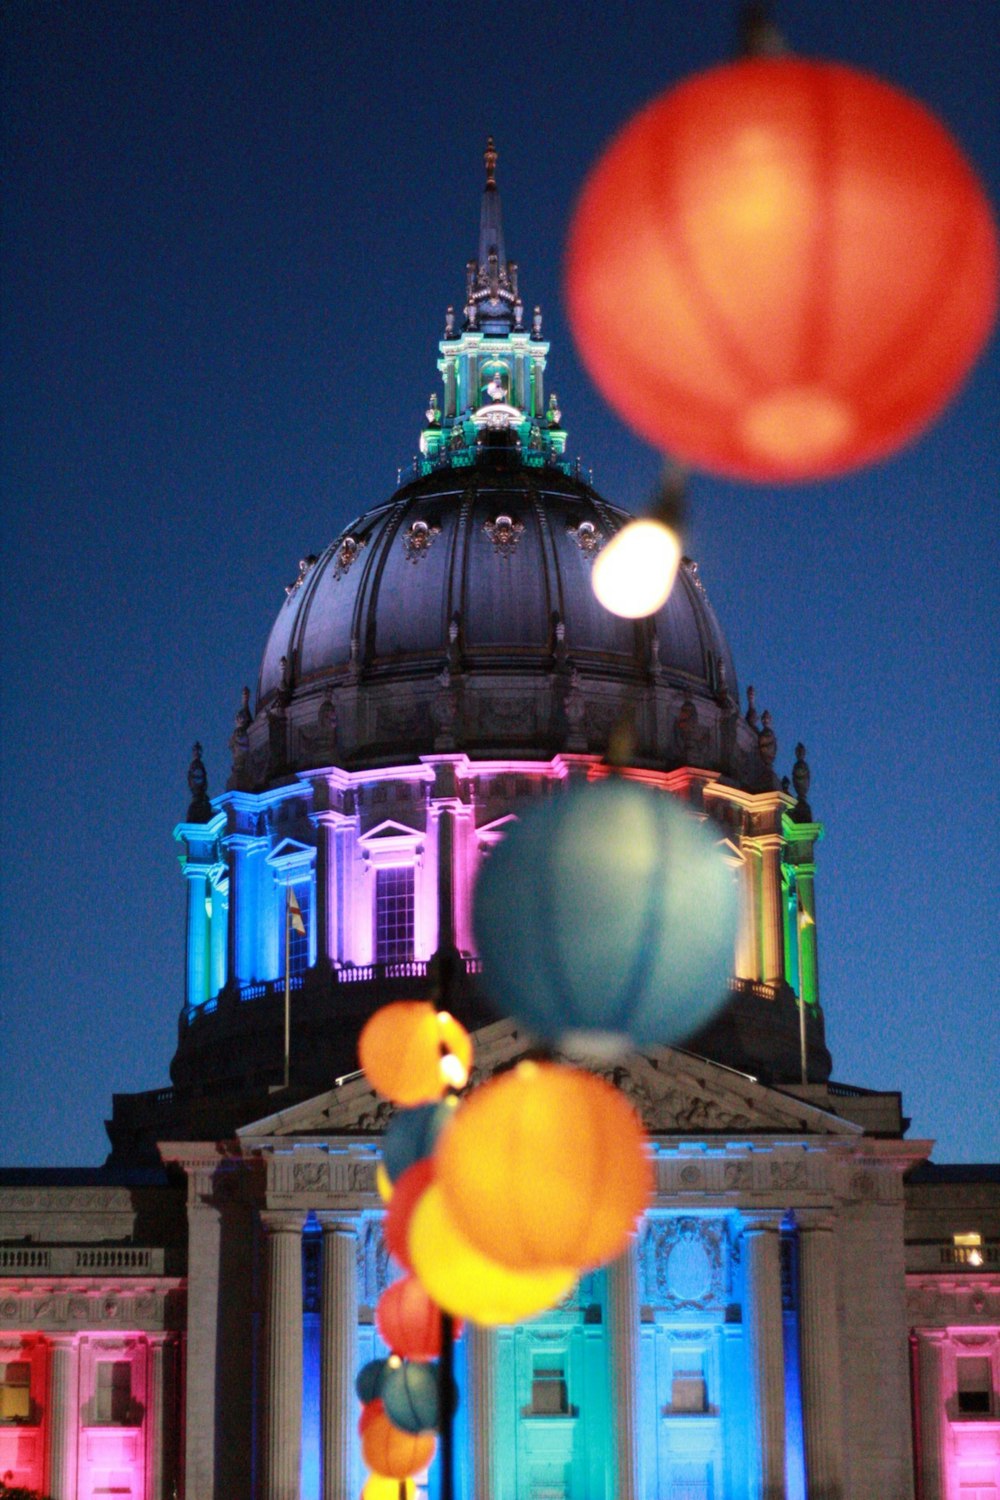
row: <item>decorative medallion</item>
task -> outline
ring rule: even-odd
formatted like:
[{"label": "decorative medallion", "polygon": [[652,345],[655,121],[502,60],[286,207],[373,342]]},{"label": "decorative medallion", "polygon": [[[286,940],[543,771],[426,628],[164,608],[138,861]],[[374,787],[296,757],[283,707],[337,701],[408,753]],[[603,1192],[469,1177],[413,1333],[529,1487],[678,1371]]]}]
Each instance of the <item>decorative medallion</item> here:
[{"label": "decorative medallion", "polygon": [[348,571],[362,549],[365,545],[365,540],[356,538],[351,535],[345,535],[336,546],[336,561],[333,571],[333,579],[339,579]]},{"label": "decorative medallion", "polygon": [[587,560],[592,560],[603,545],[605,538],[604,534],[593,521],[583,520],[576,526],[570,525],[566,526],[566,534],[575,541]]},{"label": "decorative medallion", "polygon": [[662,1307],[700,1309],[723,1305],[725,1297],[725,1239],[723,1225],[718,1221],[687,1217],[650,1220],[645,1239],[643,1255],[648,1301]]},{"label": "decorative medallion", "polygon": [[440,534],[441,527],[430,525],[427,521],[418,520],[411,523],[404,533],[404,547],[408,561],[416,564],[429,549],[433,542],[434,538]]},{"label": "decorative medallion", "polygon": [[285,591],[288,598],[293,597],[301,587],[306,577],[318,560],[316,554],[310,554],[299,560],[298,569],[298,575],[292,583],[286,586]]},{"label": "decorative medallion", "polygon": [[507,514],[500,513],[494,519],[485,521],[483,528],[490,538],[497,553],[503,556],[512,555],[525,528],[523,523]]}]

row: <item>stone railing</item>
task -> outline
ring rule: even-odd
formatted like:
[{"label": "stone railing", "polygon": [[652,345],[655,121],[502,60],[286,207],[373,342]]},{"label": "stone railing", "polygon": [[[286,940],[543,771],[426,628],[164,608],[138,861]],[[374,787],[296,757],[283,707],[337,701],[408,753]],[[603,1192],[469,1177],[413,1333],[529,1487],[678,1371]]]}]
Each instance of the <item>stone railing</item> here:
[{"label": "stone railing", "polygon": [[44,1271],[47,1275],[92,1277],[110,1274],[116,1276],[164,1275],[165,1251],[161,1248],[122,1246],[32,1246],[0,1246],[0,1275],[21,1276]]}]

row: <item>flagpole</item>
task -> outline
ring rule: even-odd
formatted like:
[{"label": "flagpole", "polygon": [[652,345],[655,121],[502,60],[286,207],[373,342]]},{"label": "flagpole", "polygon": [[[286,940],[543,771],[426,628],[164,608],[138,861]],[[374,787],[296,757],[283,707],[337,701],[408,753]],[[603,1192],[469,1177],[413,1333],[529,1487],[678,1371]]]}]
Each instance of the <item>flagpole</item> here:
[{"label": "flagpole", "polygon": [[291,884],[286,886],[284,988],[284,1066],[283,1081],[285,1090],[289,1089],[290,1077],[290,943],[291,921]]}]

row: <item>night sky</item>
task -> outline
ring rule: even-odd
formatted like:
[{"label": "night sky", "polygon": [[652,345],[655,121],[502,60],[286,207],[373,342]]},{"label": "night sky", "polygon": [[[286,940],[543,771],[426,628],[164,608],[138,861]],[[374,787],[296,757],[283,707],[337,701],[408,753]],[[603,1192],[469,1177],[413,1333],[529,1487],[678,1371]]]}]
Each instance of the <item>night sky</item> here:
[{"label": "night sky", "polygon": [[[485,135],[497,136],[508,254],[519,262],[526,303],[541,303],[552,348],[546,386],[558,392],[570,443],[609,500],[639,507],[656,479],[659,460],[604,407],[576,362],[560,303],[560,258],[573,197],[600,147],[633,110],[664,87],[732,52],[735,7],[658,1],[464,7],[387,4],[7,0],[2,10],[5,182],[2,225],[3,799],[2,1164],[97,1164],[112,1093],[166,1085],[183,993],[184,888],[170,831],[187,809],[185,774],[194,739],[203,741],[212,793],[225,786],[232,718],[302,554],[320,551],[356,513],[387,499],[416,448],[447,303],[461,304],[465,260],[474,252]],[[797,738],[808,746],[814,815],[827,826],[817,877],[822,998],[837,1080],[902,1091],[913,1137],[937,1137],[936,1160],[985,1160],[1000,1155],[996,921],[998,372],[997,339],[937,428],[898,458],[843,482],[781,490],[692,478],[690,548],[733,648],[742,696],[749,681],[775,718],[779,774],[790,772]],[[998,202],[1000,162],[991,95],[999,69],[995,5],[984,0],[811,0],[777,9],[794,50],[866,67],[922,98],[952,129]]]}]

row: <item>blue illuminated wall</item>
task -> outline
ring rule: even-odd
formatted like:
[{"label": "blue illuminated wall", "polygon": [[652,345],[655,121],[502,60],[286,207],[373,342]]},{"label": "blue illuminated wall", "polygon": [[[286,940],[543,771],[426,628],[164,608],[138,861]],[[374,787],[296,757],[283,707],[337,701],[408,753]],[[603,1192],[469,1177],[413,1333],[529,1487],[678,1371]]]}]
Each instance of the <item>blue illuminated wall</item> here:
[{"label": "blue illuminated wall", "polygon": [[[748,1500],[751,1471],[749,1379],[739,1216],[654,1211],[644,1223],[639,1244],[639,1314],[638,1427],[642,1500]],[[606,1274],[586,1275],[564,1304],[530,1323],[497,1330],[496,1500],[525,1500],[539,1492],[574,1500],[614,1500],[614,1432],[607,1325]],[[302,1500],[321,1500],[320,1443],[319,1237],[310,1221],[304,1236],[304,1343]],[[788,1230],[782,1234],[782,1280],[786,1399],[788,1500],[805,1500],[798,1338],[796,1237]],[[357,1365],[388,1355],[372,1320],[379,1289],[394,1275],[374,1219],[361,1237]],[[471,1488],[467,1339],[457,1342],[455,1364],[460,1396],[456,1432],[457,1500],[475,1500]],[[439,1500],[439,1475],[436,1461],[428,1476],[426,1500]],[[357,1442],[357,1474],[364,1474]]]}]

